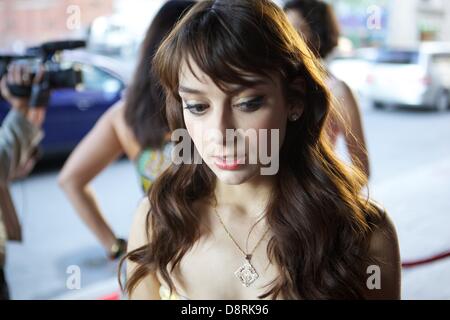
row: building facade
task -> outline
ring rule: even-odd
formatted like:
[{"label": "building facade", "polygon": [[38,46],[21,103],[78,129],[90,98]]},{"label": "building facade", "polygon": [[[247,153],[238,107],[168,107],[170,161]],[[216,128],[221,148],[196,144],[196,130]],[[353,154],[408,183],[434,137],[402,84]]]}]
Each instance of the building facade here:
[{"label": "building facade", "polygon": [[21,51],[27,46],[37,45],[42,42],[51,40],[62,39],[68,37],[76,37],[84,34],[93,20],[98,16],[112,14],[114,7],[114,0],[0,0],[0,49],[13,50]]}]

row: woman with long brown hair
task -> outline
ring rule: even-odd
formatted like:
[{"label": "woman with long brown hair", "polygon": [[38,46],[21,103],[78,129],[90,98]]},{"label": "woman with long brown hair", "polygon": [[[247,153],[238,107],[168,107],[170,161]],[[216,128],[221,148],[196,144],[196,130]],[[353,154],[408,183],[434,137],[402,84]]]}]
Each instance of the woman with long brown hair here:
[{"label": "woman with long brown hair", "polygon": [[326,138],[324,127],[330,108],[330,95],[324,82],[324,76],[314,56],[288,21],[283,11],[269,0],[210,0],[197,3],[177,25],[163,42],[153,60],[154,70],[165,90],[167,118],[176,143],[170,167],[160,175],[151,187],[148,199],[139,206],[129,239],[129,252],[122,262],[127,262],[126,293],[133,299],[317,299],[376,298],[395,299],[400,297],[400,270],[398,245],[395,229],[385,212],[368,199],[360,195],[361,186],[365,183],[364,175],[353,172],[336,158]]}]

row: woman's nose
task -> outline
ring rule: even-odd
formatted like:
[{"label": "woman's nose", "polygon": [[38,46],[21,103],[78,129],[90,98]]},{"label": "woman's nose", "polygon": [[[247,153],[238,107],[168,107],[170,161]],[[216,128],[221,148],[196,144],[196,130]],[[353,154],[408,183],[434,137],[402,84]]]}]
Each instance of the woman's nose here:
[{"label": "woman's nose", "polygon": [[225,104],[223,104],[216,108],[214,112],[213,112],[209,128],[213,131],[211,134],[213,140],[217,144],[225,145],[226,141],[227,130],[235,131],[235,125],[230,107]]}]

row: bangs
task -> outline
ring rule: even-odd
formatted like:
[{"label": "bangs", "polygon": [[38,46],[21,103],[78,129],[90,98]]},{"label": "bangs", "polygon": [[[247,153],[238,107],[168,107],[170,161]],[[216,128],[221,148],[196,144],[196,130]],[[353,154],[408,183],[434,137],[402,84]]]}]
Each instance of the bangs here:
[{"label": "bangs", "polygon": [[[193,61],[223,92],[231,92],[230,85],[253,86],[262,78],[273,79],[274,74],[282,74],[281,70],[285,70],[279,58],[280,48],[274,43],[267,41],[267,33],[275,33],[262,23],[253,20],[255,15],[250,16],[237,2],[223,3],[216,1],[213,6],[209,1],[199,3],[186,15],[163,43],[158,51],[155,64],[162,83],[165,87],[174,97],[178,98],[179,75],[181,66],[185,63],[194,76],[199,79],[192,66]],[[260,13],[261,21],[263,20],[263,12]]]},{"label": "bangs", "polygon": [[[255,83],[250,79],[257,76],[269,78],[273,70],[269,70],[274,66],[258,59],[267,48],[266,47],[253,51],[254,45],[249,51],[249,47],[241,36],[247,34],[255,34],[260,32],[257,27],[256,30],[240,31],[242,26],[227,27],[225,23],[225,17],[215,10],[211,9],[210,13],[206,15],[197,23],[184,30],[185,34],[181,35],[182,45],[185,50],[180,62],[185,62],[194,76],[198,79],[192,67],[192,62],[196,63],[200,70],[210,77],[212,80],[222,91],[227,92],[230,84],[237,84],[245,86],[250,86]],[[209,32],[197,32],[200,30],[209,30]]]}]

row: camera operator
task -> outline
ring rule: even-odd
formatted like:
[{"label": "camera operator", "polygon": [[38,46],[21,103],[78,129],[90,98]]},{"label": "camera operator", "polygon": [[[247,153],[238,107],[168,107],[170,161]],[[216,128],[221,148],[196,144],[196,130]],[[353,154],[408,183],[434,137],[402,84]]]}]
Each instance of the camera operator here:
[{"label": "camera operator", "polygon": [[33,159],[34,153],[39,143],[43,137],[42,127],[46,112],[46,107],[36,107],[30,108],[29,98],[19,97],[13,96],[9,87],[14,85],[19,86],[33,86],[38,84],[43,77],[44,73],[42,68],[32,80],[31,77],[31,71],[24,65],[14,63],[9,66],[8,72],[1,80],[1,96],[10,103],[11,109],[0,126],[0,300],[5,299],[9,299],[9,295],[3,269],[5,261],[5,247],[7,239],[20,240],[20,229],[13,205],[7,205],[11,198],[9,193],[8,184],[12,179],[25,175],[31,170],[33,163]]}]

